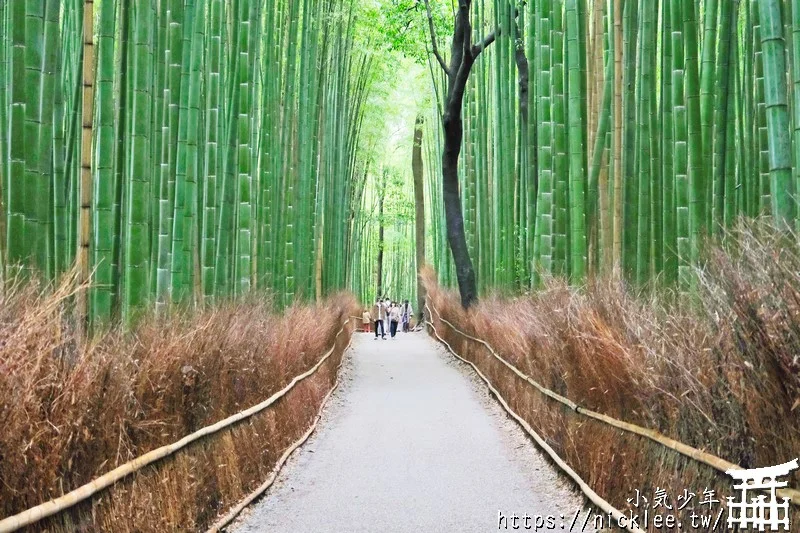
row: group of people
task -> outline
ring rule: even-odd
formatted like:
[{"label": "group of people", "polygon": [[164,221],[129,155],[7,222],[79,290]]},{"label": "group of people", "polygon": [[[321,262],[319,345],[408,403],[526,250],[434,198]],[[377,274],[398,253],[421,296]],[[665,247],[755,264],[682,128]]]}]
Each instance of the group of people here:
[{"label": "group of people", "polygon": [[413,315],[413,310],[411,305],[407,299],[401,304],[386,298],[377,298],[372,310],[365,309],[362,317],[363,327],[365,332],[369,332],[370,325],[374,326],[375,339],[378,340],[378,331],[380,330],[381,338],[386,339],[387,328],[394,339],[400,326],[403,332],[408,332],[410,328],[410,322]]}]

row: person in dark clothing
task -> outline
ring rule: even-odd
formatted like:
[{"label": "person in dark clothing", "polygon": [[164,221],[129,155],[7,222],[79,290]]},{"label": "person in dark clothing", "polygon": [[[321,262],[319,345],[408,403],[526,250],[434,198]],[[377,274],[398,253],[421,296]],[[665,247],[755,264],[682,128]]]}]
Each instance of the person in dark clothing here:
[{"label": "person in dark clothing", "polygon": [[409,332],[410,326],[410,320],[413,315],[413,310],[408,300],[405,300],[403,305],[401,309],[402,315],[401,321],[402,325],[402,331],[405,333]]},{"label": "person in dark clothing", "polygon": [[389,313],[391,337],[394,338],[397,332],[398,326],[401,316],[400,307],[395,303],[393,303]]},{"label": "person in dark clothing", "polygon": [[386,310],[381,300],[377,299],[371,315],[374,321],[375,335],[376,341],[378,337],[378,328],[381,332],[381,337],[385,340],[386,338],[384,326],[384,320],[386,316]]}]

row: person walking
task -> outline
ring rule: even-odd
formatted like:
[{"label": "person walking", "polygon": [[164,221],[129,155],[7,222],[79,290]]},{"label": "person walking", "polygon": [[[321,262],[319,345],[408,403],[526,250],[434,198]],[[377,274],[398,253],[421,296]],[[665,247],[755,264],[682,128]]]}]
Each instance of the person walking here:
[{"label": "person walking", "polygon": [[380,329],[381,333],[381,337],[385,340],[386,338],[384,325],[386,310],[381,299],[377,299],[371,315],[374,321],[375,335],[375,341],[378,337],[378,330]]},{"label": "person walking", "polygon": [[384,315],[384,331],[389,331],[390,327],[390,319],[389,315],[391,310],[391,302],[388,297],[384,296],[383,303],[385,312]]},{"label": "person walking", "polygon": [[362,331],[368,333],[370,332],[372,321],[371,315],[369,309],[365,308],[362,314]]},{"label": "person walking", "polygon": [[410,326],[410,319],[413,314],[413,310],[408,300],[405,300],[403,305],[401,314],[402,330],[405,333],[409,332]]},{"label": "person walking", "polygon": [[390,327],[391,337],[395,338],[397,331],[399,322],[401,318],[401,314],[400,307],[395,303],[393,303],[391,308],[390,317]]}]

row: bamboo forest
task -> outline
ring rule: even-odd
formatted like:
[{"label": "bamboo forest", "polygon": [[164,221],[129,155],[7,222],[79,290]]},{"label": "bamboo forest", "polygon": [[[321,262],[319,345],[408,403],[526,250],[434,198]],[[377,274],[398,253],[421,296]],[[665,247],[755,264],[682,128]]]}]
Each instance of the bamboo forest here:
[{"label": "bamboo forest", "polygon": [[651,532],[679,529],[789,531],[800,522],[800,133],[800,0],[0,0],[0,478],[0,532],[208,532],[492,531],[512,529]]},{"label": "bamboo forest", "polygon": [[131,317],[137,310],[187,302],[195,305],[260,289],[272,290],[284,304],[348,288],[366,302],[380,292],[415,293],[415,202],[411,160],[415,125],[420,130],[425,256],[448,286],[458,278],[448,242],[441,175],[445,133],[441,127],[452,85],[444,61],[462,19],[479,56],[471,57],[459,110],[463,133],[457,169],[464,239],[480,290],[534,288],[543,275],[564,276],[574,283],[615,270],[636,285],[656,280],[690,289],[703,240],[720,234],[739,217],[769,216],[788,228],[797,222],[795,195],[800,177],[800,4],[787,0],[553,0],[452,2],[323,0],[136,0],[15,0],[0,3],[0,122],[2,189],[2,269],[6,278],[21,267],[54,279],[75,265],[92,286],[85,305],[92,321]]}]

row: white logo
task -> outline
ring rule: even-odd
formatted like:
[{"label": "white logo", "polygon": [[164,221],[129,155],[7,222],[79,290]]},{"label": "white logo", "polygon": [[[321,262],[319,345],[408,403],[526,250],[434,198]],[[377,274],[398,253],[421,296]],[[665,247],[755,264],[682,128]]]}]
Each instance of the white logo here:
[{"label": "white logo", "polygon": [[[770,467],[745,470],[729,470],[725,473],[742,483],[733,486],[741,492],[741,498],[738,502],[732,497],[728,497],[728,528],[738,525],[745,529],[753,528],[764,532],[767,525],[771,531],[779,531],[781,525],[785,531],[789,531],[789,498],[783,496],[779,502],[775,490],[788,486],[788,481],[778,482],[776,479],[787,475],[798,468],[798,458],[790,462]],[[770,496],[768,500],[766,493],[748,497],[748,491],[765,492]]]}]

